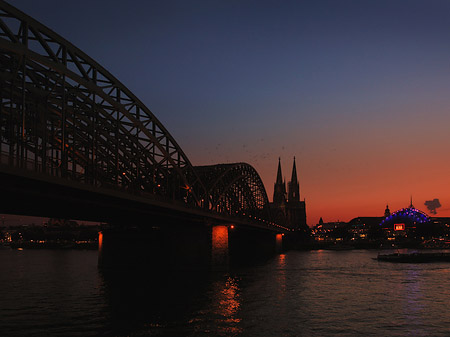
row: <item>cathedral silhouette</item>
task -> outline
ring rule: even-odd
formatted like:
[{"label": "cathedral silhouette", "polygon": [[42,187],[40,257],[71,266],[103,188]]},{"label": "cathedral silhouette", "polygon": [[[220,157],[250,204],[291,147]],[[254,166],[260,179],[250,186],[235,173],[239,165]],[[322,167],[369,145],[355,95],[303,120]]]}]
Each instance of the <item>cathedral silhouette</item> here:
[{"label": "cathedral silhouette", "polygon": [[299,183],[297,177],[296,163],[294,158],[291,180],[288,184],[288,193],[286,193],[286,182],[282,179],[281,160],[279,157],[278,169],[276,181],[274,185],[273,201],[270,205],[272,213],[277,223],[283,224],[287,227],[297,230],[303,230],[307,229],[306,216],[306,207],[305,200],[301,201],[300,198],[300,192]]}]

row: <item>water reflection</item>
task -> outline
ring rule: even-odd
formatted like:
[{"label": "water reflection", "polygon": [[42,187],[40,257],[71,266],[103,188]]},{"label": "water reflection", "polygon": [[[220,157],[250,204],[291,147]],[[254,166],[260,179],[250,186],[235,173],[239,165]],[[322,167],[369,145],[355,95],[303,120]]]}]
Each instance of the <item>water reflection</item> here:
[{"label": "water reflection", "polygon": [[276,257],[276,267],[277,265],[276,279],[275,281],[277,285],[277,294],[278,300],[282,300],[285,297],[286,293],[286,256],[285,254],[281,254]]},{"label": "water reflection", "polygon": [[405,278],[403,282],[404,288],[404,316],[407,320],[406,325],[409,329],[410,335],[424,335],[423,329],[417,327],[422,325],[421,318],[421,314],[423,309],[422,300],[423,295],[422,295],[420,287],[421,278],[422,278],[420,271],[417,269],[417,265],[411,265],[405,272]]},{"label": "water reflection", "polygon": [[124,273],[101,272],[103,283],[103,292],[108,308],[108,323],[107,334],[118,336],[135,335],[148,335],[169,336],[186,335],[187,331],[199,335],[235,336],[243,331],[239,326],[242,320],[240,316],[241,300],[239,278],[226,274],[212,273],[161,271],[148,274],[136,271]]},{"label": "water reflection", "polygon": [[202,292],[205,285],[202,281],[202,277],[198,274],[160,272],[129,271],[125,273],[111,272],[101,272],[103,280],[103,292],[108,306],[109,324],[107,328],[109,334],[119,336],[125,335],[153,333],[168,326],[171,322],[182,321],[185,313],[189,310],[194,299]]},{"label": "water reflection", "polygon": [[217,298],[213,299],[219,303],[218,309],[218,313],[223,316],[225,320],[239,323],[241,319],[234,317],[237,313],[240,306],[237,279],[229,276],[226,280],[224,286],[222,282],[216,282],[214,285],[216,297]]},{"label": "water reflection", "polygon": [[280,268],[280,269],[284,269],[284,268],[286,265],[286,255],[284,254],[279,254],[277,257],[277,263]]},{"label": "water reflection", "polygon": [[239,284],[239,278],[225,275],[220,277],[211,284],[209,295],[209,305],[206,305],[200,312],[203,319],[207,318],[210,323],[207,332],[220,336],[233,336],[242,332],[242,328],[239,325],[242,319],[240,316],[241,300]]}]

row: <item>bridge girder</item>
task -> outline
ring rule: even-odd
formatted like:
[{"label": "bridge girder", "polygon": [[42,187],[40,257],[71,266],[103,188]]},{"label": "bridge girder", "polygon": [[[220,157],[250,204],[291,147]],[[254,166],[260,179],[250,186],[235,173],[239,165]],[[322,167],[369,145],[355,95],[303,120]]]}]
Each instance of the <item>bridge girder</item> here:
[{"label": "bridge girder", "polygon": [[187,157],[170,134],[147,107],[129,90],[104,68],[76,47],[40,23],[4,2],[0,0],[0,100],[0,141],[1,151],[8,164],[26,168],[32,165],[34,170],[45,174],[72,179],[97,186],[127,189],[134,193],[149,193],[172,199],[184,200],[187,204],[200,206],[202,199],[208,199],[205,189]]}]

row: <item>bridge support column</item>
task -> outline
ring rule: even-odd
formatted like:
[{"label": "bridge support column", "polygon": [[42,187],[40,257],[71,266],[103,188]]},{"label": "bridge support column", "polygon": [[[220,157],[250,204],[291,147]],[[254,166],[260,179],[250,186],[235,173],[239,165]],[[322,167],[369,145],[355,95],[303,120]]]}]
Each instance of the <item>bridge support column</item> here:
[{"label": "bridge support column", "polygon": [[[156,226],[149,225],[131,226],[112,225],[103,229],[99,236],[99,267],[104,269],[117,270],[140,269],[150,273],[162,269],[185,270],[207,270],[211,263],[211,226],[185,223]],[[226,245],[217,250],[224,252],[228,245],[227,239]],[[228,256],[223,253],[218,255],[217,260],[221,256]],[[219,230],[217,236],[221,237]]]},{"label": "bridge support column", "polygon": [[211,242],[211,265],[212,269],[224,269],[228,268],[229,264],[229,227],[225,225],[212,225]]},{"label": "bridge support column", "polygon": [[262,262],[281,252],[283,248],[283,236],[267,230],[236,225],[192,224],[182,223],[163,226],[150,226],[131,227],[116,225],[106,226],[99,234],[99,267],[106,269],[124,270],[138,269],[151,273],[155,272],[159,269],[211,270],[227,270],[230,266],[241,265],[251,265]]},{"label": "bridge support column", "polygon": [[158,231],[146,230],[144,231],[133,228],[128,229],[124,228],[104,228],[99,234],[99,240],[98,263],[99,267],[109,269],[116,269],[120,270],[142,268],[151,268],[160,265],[164,265],[165,255],[160,253],[164,251],[162,232]]},{"label": "bridge support column", "polygon": [[281,253],[283,250],[283,234],[276,234],[275,238],[276,242],[276,253]]},{"label": "bridge support column", "polygon": [[237,226],[233,229],[230,229],[229,236],[229,245],[230,265],[251,265],[257,263],[262,263],[274,256],[277,252],[276,244],[277,244],[275,233],[261,229]]},{"label": "bridge support column", "polygon": [[102,265],[103,261],[103,233],[101,230],[98,234],[98,264],[99,266]]}]

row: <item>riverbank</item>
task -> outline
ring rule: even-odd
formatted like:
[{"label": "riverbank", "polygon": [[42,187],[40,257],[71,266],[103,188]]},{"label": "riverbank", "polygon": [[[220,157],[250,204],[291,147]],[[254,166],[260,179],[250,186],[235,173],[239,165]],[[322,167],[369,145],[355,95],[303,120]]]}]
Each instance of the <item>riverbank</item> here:
[{"label": "riverbank", "polygon": [[92,241],[79,242],[61,241],[54,241],[52,242],[12,242],[3,247],[8,247],[8,246],[12,249],[59,249],[64,250],[68,249],[85,250],[98,250],[98,242]]}]

